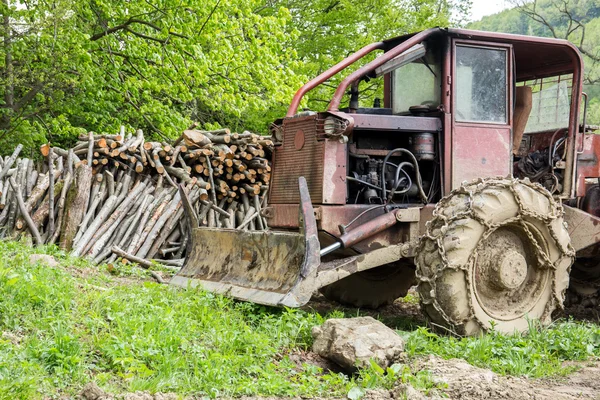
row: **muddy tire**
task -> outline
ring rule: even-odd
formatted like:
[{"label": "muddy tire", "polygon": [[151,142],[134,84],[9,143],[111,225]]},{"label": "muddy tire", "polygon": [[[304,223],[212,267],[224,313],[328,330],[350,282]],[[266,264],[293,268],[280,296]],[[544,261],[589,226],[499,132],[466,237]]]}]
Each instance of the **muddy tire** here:
[{"label": "muddy tire", "polygon": [[460,335],[474,335],[492,328],[505,333],[528,330],[529,320],[537,319],[544,324],[550,322],[552,312],[563,304],[565,293],[569,283],[569,271],[575,256],[563,218],[563,207],[553,199],[550,193],[539,185],[514,179],[480,179],[457,189],[439,202],[418,246],[416,259],[418,287],[423,309],[433,323]]},{"label": "muddy tire", "polygon": [[408,291],[415,283],[415,276],[414,267],[398,263],[385,265],[369,270],[353,274],[341,280],[320,289],[320,292],[328,299],[344,305],[361,308],[367,308],[376,309],[391,303],[398,298],[405,296]]}]

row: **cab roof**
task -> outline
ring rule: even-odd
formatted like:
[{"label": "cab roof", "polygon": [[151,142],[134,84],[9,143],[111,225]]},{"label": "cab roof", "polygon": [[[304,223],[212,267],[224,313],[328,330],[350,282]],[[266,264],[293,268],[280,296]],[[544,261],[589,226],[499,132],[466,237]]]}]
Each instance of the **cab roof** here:
[{"label": "cab roof", "polygon": [[[571,43],[566,40],[531,36],[450,28],[433,28],[425,40],[440,41],[447,37],[451,38],[476,41],[480,42],[509,44],[513,46],[517,75],[517,80],[521,81],[549,76],[572,73],[578,70],[582,75],[583,62],[579,50]],[[383,41],[385,45],[385,51],[390,50],[418,33],[419,32],[388,39]]]}]

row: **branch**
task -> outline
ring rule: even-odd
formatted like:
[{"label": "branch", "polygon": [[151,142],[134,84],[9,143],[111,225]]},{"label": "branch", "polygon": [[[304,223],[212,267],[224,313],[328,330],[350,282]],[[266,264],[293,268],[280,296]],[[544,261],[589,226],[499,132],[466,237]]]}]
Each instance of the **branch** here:
[{"label": "branch", "polygon": [[[149,27],[159,32],[162,31],[160,27],[150,22],[135,18],[131,18],[123,23],[114,27],[107,29],[104,31],[93,35],[90,39],[92,41],[96,41],[104,37],[119,31],[124,30],[129,32],[137,36],[147,39],[162,42],[160,43],[165,43],[167,39],[160,39],[145,35],[134,31],[130,29],[130,25],[135,24],[141,24]],[[190,38],[182,34],[170,31],[168,34],[174,36],[186,39]]]},{"label": "branch", "polygon": [[44,88],[45,84],[46,83],[38,83],[27,92],[17,103],[12,106],[12,110],[16,112],[23,108],[24,107]]},{"label": "branch", "polygon": [[216,10],[219,5],[221,1],[222,0],[218,0],[207,17],[205,21],[199,31],[197,36],[201,36],[200,35],[203,31],[206,25]]}]

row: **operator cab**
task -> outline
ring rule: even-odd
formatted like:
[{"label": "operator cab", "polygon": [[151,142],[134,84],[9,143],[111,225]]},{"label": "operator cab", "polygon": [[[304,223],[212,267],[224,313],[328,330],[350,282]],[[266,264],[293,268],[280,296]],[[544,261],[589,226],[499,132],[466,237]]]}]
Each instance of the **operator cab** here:
[{"label": "operator cab", "polygon": [[[521,36],[449,29],[436,31],[365,74],[350,86],[349,107],[339,110],[359,118],[349,137],[350,169],[370,171],[371,180],[382,178],[373,174],[379,167],[372,160],[366,161],[364,155],[374,156],[399,147],[418,153],[424,150],[427,154],[424,158],[419,154],[424,189],[431,190],[428,202],[435,202],[465,181],[487,176],[514,176],[540,183],[555,195],[569,196],[574,189],[572,161],[579,117],[573,110],[578,110],[581,92],[581,59],[575,48],[568,42]],[[385,53],[391,52],[411,41],[416,35],[407,35],[386,41]],[[360,103],[372,102],[374,107],[359,107]],[[369,174],[361,174],[360,179],[369,181]],[[374,83],[373,79],[382,77],[383,84]],[[382,87],[381,91],[373,95],[373,87]],[[361,161],[351,160],[357,156],[364,156]],[[377,96],[382,94],[383,108]]]}]

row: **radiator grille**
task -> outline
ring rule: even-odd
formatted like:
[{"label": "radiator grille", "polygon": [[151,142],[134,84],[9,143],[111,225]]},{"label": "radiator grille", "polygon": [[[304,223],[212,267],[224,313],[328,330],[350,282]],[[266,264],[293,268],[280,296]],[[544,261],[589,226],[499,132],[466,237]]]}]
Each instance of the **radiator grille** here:
[{"label": "radiator grille", "polygon": [[[323,197],[324,141],[317,141],[317,124],[316,117],[309,117],[296,120],[285,120],[283,128],[283,144],[275,149],[273,160],[273,170],[271,180],[271,189],[269,203],[280,204],[299,204],[300,200],[298,186],[298,178],[303,175],[307,182],[310,195],[313,203],[322,203]],[[299,131],[303,131],[304,141],[302,148],[298,150],[295,140]]]}]

